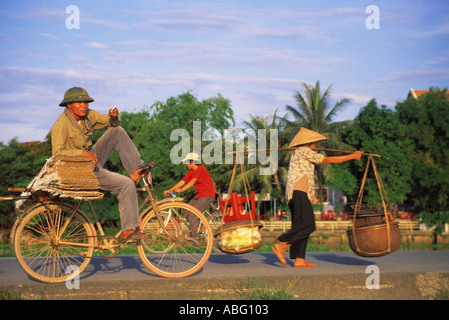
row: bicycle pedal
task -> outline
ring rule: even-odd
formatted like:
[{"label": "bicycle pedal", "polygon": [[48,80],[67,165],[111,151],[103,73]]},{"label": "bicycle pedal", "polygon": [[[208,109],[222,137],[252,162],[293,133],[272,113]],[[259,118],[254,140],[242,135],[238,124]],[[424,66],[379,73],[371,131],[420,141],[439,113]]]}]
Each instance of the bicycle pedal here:
[{"label": "bicycle pedal", "polygon": [[119,244],[121,245],[125,244],[129,244],[135,242],[136,242],[141,239],[132,239],[126,238],[128,239],[124,239],[120,240]]},{"label": "bicycle pedal", "polygon": [[196,239],[192,237],[187,237],[183,240],[187,240],[186,241],[194,243],[195,245],[199,245],[199,241]]}]

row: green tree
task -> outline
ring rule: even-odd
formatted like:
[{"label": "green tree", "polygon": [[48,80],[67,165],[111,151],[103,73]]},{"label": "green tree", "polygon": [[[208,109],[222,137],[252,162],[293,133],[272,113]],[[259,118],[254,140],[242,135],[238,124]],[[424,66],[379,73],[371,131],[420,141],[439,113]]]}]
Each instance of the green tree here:
[{"label": "green tree", "polygon": [[[214,133],[216,139],[220,144],[223,140],[225,130],[235,125],[235,122],[230,100],[226,99],[220,94],[216,96],[200,101],[192,93],[188,92],[179,95],[176,97],[171,97],[164,102],[157,102],[147,109],[149,113],[149,118],[142,130],[142,139],[146,139],[148,148],[151,149],[150,159],[156,159],[163,167],[164,174],[160,181],[169,186],[178,181],[185,174],[186,170],[185,166],[171,163],[170,156],[170,151],[180,141],[170,141],[170,136],[173,131],[177,129],[185,129],[188,133],[188,138],[190,141],[191,151],[193,151],[194,137],[194,122],[201,124],[201,141],[196,141],[202,148],[210,143],[210,135],[205,132]],[[209,164],[208,169],[220,176],[224,169],[218,167],[222,162],[218,163]],[[224,155],[221,153],[218,155],[222,160]],[[225,149],[221,145],[220,150]]]},{"label": "green tree", "polygon": [[[290,133],[290,141],[302,126],[324,135],[329,139],[325,143],[331,147],[341,148],[342,144],[339,135],[339,133],[351,124],[350,120],[338,122],[334,122],[336,115],[351,101],[345,98],[338,101],[332,108],[330,105],[331,85],[322,93],[320,84],[318,80],[314,86],[303,83],[303,95],[298,90],[294,97],[297,102],[297,108],[287,105],[287,111],[293,116],[295,120],[290,122],[287,129]],[[347,147],[345,144],[343,147]]]},{"label": "green tree", "polygon": [[[37,174],[51,154],[51,147],[48,135],[47,138],[43,143],[30,143],[32,144],[19,143],[16,138],[12,139],[7,145],[0,143],[0,195],[9,195],[8,187],[26,187]],[[0,202],[0,225],[7,225],[13,222],[15,210],[13,201]]]},{"label": "green tree", "polygon": [[194,121],[201,121],[202,126],[202,130],[215,129],[223,134],[224,130],[234,125],[235,121],[233,117],[233,112],[230,101],[219,94],[215,97],[200,101],[191,92],[187,92],[174,97],[167,98],[166,102],[156,101],[149,109],[151,115],[150,119],[155,120],[163,121],[165,125],[171,129],[183,128],[188,130],[192,134]]},{"label": "green tree", "polygon": [[447,89],[430,88],[429,92],[416,99],[410,98],[396,105],[400,120],[406,127],[406,135],[411,140],[410,144],[413,148],[413,154],[409,160],[413,167],[412,175],[413,187],[409,195],[409,201],[415,204],[417,208],[423,212],[422,216],[426,222],[436,226],[435,234],[441,233],[444,223],[449,223],[449,109],[449,105]]},{"label": "green tree", "polygon": [[[405,127],[399,120],[398,113],[384,106],[378,107],[376,102],[373,98],[366,106],[362,108],[351,127],[346,130],[342,137],[346,143],[353,146],[357,149],[381,155],[381,158],[374,157],[375,163],[384,185],[390,202],[397,204],[403,202],[410,191],[412,167],[409,160],[411,152],[410,144],[405,134]],[[366,166],[366,157],[359,161],[334,165],[334,169],[340,179],[335,179],[332,184],[347,193],[351,200],[355,201]],[[371,167],[364,190],[364,203],[380,203],[380,190]]]}]

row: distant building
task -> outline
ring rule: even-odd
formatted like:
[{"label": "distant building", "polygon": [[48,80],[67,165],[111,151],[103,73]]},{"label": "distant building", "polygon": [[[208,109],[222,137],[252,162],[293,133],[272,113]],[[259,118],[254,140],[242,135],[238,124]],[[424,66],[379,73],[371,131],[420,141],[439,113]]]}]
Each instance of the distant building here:
[{"label": "distant building", "polygon": [[[413,97],[411,98],[417,99],[422,95],[429,92],[429,90],[418,90],[410,89],[407,98]],[[449,100],[449,91],[447,91],[446,94],[447,99]]]},{"label": "distant building", "polygon": [[19,143],[22,145],[28,146],[32,146],[41,144],[41,141],[28,141],[30,142],[25,142]]},{"label": "distant building", "polygon": [[408,98],[412,97],[413,98],[418,99],[419,96],[423,94],[428,92],[430,90],[418,90],[410,89],[410,90],[407,97]]}]

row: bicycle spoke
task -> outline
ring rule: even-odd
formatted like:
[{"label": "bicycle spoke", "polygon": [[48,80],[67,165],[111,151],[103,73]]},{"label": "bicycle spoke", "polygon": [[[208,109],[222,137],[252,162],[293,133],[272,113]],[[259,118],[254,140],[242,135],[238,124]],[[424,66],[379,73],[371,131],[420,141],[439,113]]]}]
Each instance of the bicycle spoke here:
[{"label": "bicycle spoke", "polygon": [[[167,226],[173,225],[172,229],[167,228],[167,234],[156,233],[155,230],[159,230],[156,214],[153,210],[144,219],[142,223],[142,231],[149,237],[142,240],[138,249],[139,255],[146,266],[151,270],[157,274],[166,277],[184,277],[192,274],[198,271],[206,263],[212,249],[212,233],[209,224],[203,215],[197,210],[190,205],[184,203],[175,202],[162,204],[158,208],[159,214],[163,217],[170,215],[170,222]],[[151,243],[165,249],[160,251],[152,250],[147,250]],[[190,238],[197,235],[200,237],[196,240]]]},{"label": "bicycle spoke", "polygon": [[87,218],[77,210],[77,206],[73,207],[67,205],[51,204],[45,204],[34,208],[26,215],[18,226],[14,240],[14,246],[17,259],[24,270],[30,275],[39,280],[46,282],[62,282],[70,276],[67,272],[69,266],[74,266],[81,272],[87,265],[93,252],[94,244],[94,238],[90,227]]}]

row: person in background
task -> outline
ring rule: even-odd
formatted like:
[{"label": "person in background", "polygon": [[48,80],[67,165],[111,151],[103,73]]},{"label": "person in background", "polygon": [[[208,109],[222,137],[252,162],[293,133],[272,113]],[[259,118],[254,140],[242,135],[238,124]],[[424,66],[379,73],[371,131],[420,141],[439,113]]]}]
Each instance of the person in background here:
[{"label": "person in background", "polygon": [[[188,170],[185,176],[176,184],[171,188],[164,191],[164,196],[167,197],[172,192],[181,193],[186,191],[193,186],[197,193],[188,203],[190,204],[202,212],[215,200],[215,188],[214,183],[206,168],[201,163],[199,157],[196,153],[190,153],[181,161],[186,164]],[[198,241],[198,235],[196,226],[198,225],[198,218],[195,216],[190,216],[187,212],[187,217],[191,226],[191,236],[187,239],[197,243]]]}]

